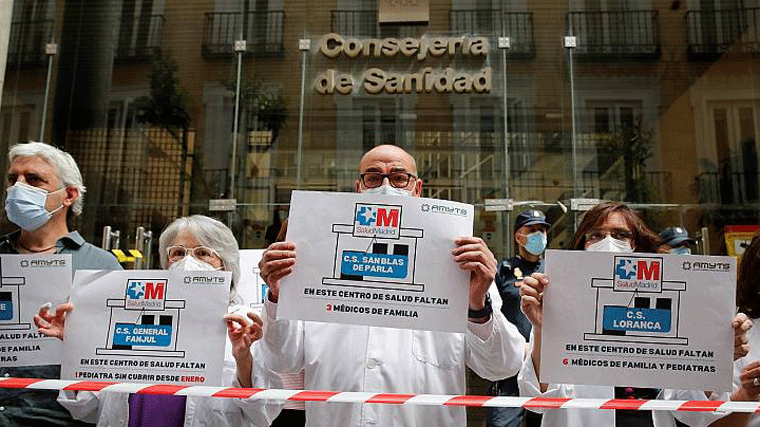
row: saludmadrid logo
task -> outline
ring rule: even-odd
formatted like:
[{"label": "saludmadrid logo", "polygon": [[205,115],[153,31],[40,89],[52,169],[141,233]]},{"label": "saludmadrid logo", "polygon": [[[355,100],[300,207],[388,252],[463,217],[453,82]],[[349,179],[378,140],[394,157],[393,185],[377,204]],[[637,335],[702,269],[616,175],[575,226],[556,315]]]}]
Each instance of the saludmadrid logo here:
[{"label": "saludmadrid logo", "polygon": [[730,272],[730,264],[722,262],[715,262],[685,261],[682,265],[683,270],[701,271],[712,272]]},{"label": "saludmadrid logo", "polygon": [[52,267],[59,267],[67,265],[65,259],[36,259],[32,260],[21,260],[19,265],[23,268]]},{"label": "saludmadrid logo", "polygon": [[421,212],[429,212],[466,217],[468,213],[466,209],[458,207],[454,207],[450,206],[425,203],[421,205]]}]

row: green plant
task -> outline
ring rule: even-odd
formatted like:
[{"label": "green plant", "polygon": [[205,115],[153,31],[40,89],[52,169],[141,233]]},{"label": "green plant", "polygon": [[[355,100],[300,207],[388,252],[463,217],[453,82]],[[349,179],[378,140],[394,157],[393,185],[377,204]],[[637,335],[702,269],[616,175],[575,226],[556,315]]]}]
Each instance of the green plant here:
[{"label": "green plant", "polygon": [[[177,64],[169,53],[158,53],[154,59],[149,76],[150,91],[149,95],[141,97],[135,100],[136,122],[157,126],[168,131],[181,147],[181,162],[179,166],[180,181],[178,194],[181,203],[184,199],[186,182],[190,181],[191,177],[187,176],[186,167],[188,156],[188,135],[191,122],[190,107],[192,100],[187,89],[181,86],[177,73],[179,68]],[[183,215],[187,213],[181,210],[178,214]]]},{"label": "green plant", "polygon": [[190,128],[191,118],[189,111],[192,100],[187,89],[181,86],[177,76],[178,66],[170,54],[158,54],[154,59],[149,75],[150,87],[149,95],[135,99],[136,117],[137,123],[145,123],[161,127],[167,130],[177,137],[178,131],[185,131]]},{"label": "green plant", "polygon": [[640,115],[633,123],[622,126],[621,130],[599,136],[598,141],[601,156],[607,159],[607,164],[612,165],[621,162],[626,195],[626,201],[640,203],[653,201],[656,196],[654,189],[644,175],[646,162],[653,155],[654,137],[654,132],[643,127]]},{"label": "green plant", "polygon": [[[276,139],[280,129],[284,126],[288,116],[287,100],[280,94],[266,88],[260,79],[253,81],[245,79],[240,80],[240,97],[241,107],[257,118],[264,130],[272,131],[272,142]],[[235,92],[235,80],[225,81],[225,85],[230,91]]]}]

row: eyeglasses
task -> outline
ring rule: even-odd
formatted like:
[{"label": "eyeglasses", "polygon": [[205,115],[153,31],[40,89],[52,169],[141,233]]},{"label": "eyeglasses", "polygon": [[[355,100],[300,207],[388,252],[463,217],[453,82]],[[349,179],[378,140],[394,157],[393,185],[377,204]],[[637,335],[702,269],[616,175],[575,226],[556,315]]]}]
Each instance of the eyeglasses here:
[{"label": "eyeglasses", "polygon": [[393,172],[389,174],[384,174],[377,172],[368,172],[360,174],[361,180],[365,188],[375,188],[381,186],[385,178],[388,178],[390,185],[396,188],[403,188],[407,187],[412,179],[417,179],[417,177],[410,173],[406,172],[402,172]]},{"label": "eyeglasses", "polygon": [[199,246],[192,248],[187,248],[181,245],[167,247],[168,259],[171,262],[175,262],[185,258],[188,254],[199,260],[211,264],[215,259],[221,260],[221,258],[217,252],[213,249],[205,246]]},{"label": "eyeglasses", "polygon": [[585,234],[586,241],[590,243],[595,243],[604,239],[609,235],[615,239],[627,242],[631,242],[633,238],[633,234],[629,231],[624,229],[614,229],[610,230],[598,229],[593,229]]}]

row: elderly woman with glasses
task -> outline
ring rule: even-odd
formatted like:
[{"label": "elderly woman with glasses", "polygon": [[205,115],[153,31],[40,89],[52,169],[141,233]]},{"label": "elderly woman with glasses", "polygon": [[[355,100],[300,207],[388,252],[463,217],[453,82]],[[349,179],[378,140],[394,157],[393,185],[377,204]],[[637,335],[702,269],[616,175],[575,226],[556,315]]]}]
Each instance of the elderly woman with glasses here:
[{"label": "elderly woman with glasses", "polygon": [[[549,277],[539,272],[525,278],[520,288],[522,309],[533,326],[528,353],[517,379],[521,396],[537,396],[557,398],[649,399],[704,400],[710,397],[701,391],[665,390],[646,388],[579,385],[571,384],[548,384],[538,382],[541,344],[543,290],[550,284]],[[595,206],[586,213],[572,240],[572,249],[579,250],[628,253],[635,252],[655,252],[659,245],[659,237],[647,227],[637,214],[625,204],[614,202],[605,202]],[[651,426],[655,427],[676,426],[676,419],[692,427],[705,426],[719,418],[714,413],[704,412],[633,411],[621,410],[563,409],[543,412],[542,426]],[[733,323],[738,342],[734,350],[736,356],[746,354],[744,332],[751,325],[745,316],[737,316]]]},{"label": "elderly woman with glasses", "polygon": [[[240,275],[238,245],[230,229],[217,220],[201,215],[194,215],[177,219],[167,226],[159,238],[159,249],[161,265],[164,269],[189,271],[220,270],[232,272],[232,283],[230,288],[228,313],[224,317],[228,330],[228,340],[224,349],[209,349],[209,351],[225,351],[222,385],[249,387],[276,387],[280,384],[277,377],[269,374],[257,363],[258,345],[253,345],[262,335],[262,320],[240,304],[236,292]],[[268,426],[280,411],[280,405],[276,404],[225,398],[147,395],[143,394],[76,392],[65,391],[60,394],[58,401],[69,410],[75,419],[93,423],[103,427],[123,427]],[[66,318],[52,316],[42,311],[36,320],[42,333],[63,339],[63,324]]]}]

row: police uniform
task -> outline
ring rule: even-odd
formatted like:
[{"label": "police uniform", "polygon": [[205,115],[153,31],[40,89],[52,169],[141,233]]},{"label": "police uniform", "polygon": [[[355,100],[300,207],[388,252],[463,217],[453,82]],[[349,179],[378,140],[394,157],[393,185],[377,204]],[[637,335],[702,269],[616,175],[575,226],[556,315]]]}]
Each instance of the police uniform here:
[{"label": "police uniform", "polygon": [[[519,256],[515,256],[499,263],[496,273],[495,282],[502,300],[501,311],[510,322],[515,325],[521,334],[528,340],[530,335],[532,325],[520,309],[520,298],[519,289],[514,284],[535,272],[543,273],[544,269],[544,264],[542,259],[534,263],[525,260]],[[541,426],[541,415],[533,412],[526,411],[521,408],[495,408],[488,415],[488,426],[519,426],[524,416],[527,427]],[[501,396],[519,396],[519,392],[516,375],[499,381],[492,384],[491,394]]]},{"label": "police uniform", "polygon": [[[522,312],[520,308],[520,295],[515,283],[536,272],[542,273],[544,269],[543,260],[539,258],[538,262],[529,262],[518,255],[501,262],[497,267],[495,282],[502,301],[501,311],[510,323],[515,325],[526,341],[530,339],[531,325],[528,319]],[[487,415],[487,427],[512,427],[521,426],[524,417],[526,427],[541,426],[541,415],[521,408],[489,408]],[[515,232],[524,226],[537,225],[542,225],[547,228],[551,225],[546,221],[545,216],[540,210],[531,209],[518,214],[515,221]],[[504,396],[519,396],[519,390],[516,376],[493,383],[491,391],[493,395]]]}]

